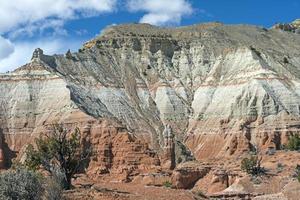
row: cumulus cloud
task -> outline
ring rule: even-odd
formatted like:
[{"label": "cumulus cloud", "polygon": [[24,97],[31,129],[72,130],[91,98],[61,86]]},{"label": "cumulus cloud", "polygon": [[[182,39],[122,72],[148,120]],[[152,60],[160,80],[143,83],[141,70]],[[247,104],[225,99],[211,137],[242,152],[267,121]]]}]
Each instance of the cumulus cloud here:
[{"label": "cumulus cloud", "polygon": [[[116,5],[116,0],[16,0],[12,1],[6,0],[0,0],[0,32],[6,32],[11,31],[19,27],[36,27],[36,24],[41,25],[43,21],[47,24],[52,20],[66,20],[75,19],[81,17],[88,17],[98,15],[104,12],[109,12],[113,11]],[[54,26],[61,25],[53,23]]]},{"label": "cumulus cloud", "polygon": [[64,36],[68,35],[67,31],[64,28],[64,21],[59,19],[49,19],[51,20],[46,19],[41,21],[23,27],[19,27],[13,31],[11,31],[8,35],[10,39],[14,39],[19,37],[22,36],[27,36],[31,37],[39,35],[43,35],[46,32],[50,30],[51,35],[53,36],[57,35],[58,36]]},{"label": "cumulus cloud", "polygon": [[128,0],[127,5],[130,11],[135,12],[141,11],[146,13],[140,20],[141,23],[148,23],[161,26],[162,25],[176,25],[181,23],[182,17],[188,15],[192,14],[193,10],[192,6],[191,5],[188,1],[184,0],[148,0]]},{"label": "cumulus cloud", "polygon": [[[0,72],[14,69],[28,62],[34,49],[38,47],[42,48],[46,53],[50,54],[66,52],[68,48],[73,49],[78,48],[83,41],[78,39],[74,40],[58,39],[69,34],[65,28],[66,21],[96,16],[106,12],[113,12],[117,7],[121,0],[15,0],[11,1],[7,0],[0,0]],[[144,12],[145,14],[139,21],[143,23],[148,23],[156,25],[175,25],[179,24],[184,16],[189,15],[193,13],[193,9],[188,0],[124,0],[129,11],[134,12]],[[50,39],[46,39],[24,40],[24,36],[31,37],[42,38],[49,35],[51,32]],[[83,29],[75,32],[78,37],[86,33]],[[23,38],[21,43],[20,38]]]},{"label": "cumulus cloud", "polygon": [[14,47],[12,43],[8,40],[0,36],[0,60],[7,57],[14,52]]},{"label": "cumulus cloud", "polygon": [[[8,56],[1,60],[0,58],[0,72],[3,72],[10,71],[25,64],[29,62],[32,56],[33,51],[37,48],[39,48],[43,49],[45,54],[49,54],[50,55],[54,54],[65,53],[69,49],[76,51],[79,46],[83,43],[83,40],[67,40],[62,38],[60,39],[44,39],[35,41],[17,42],[13,45],[15,50]],[[0,49],[1,47],[1,38],[0,40]],[[0,55],[1,57],[1,52]]]},{"label": "cumulus cloud", "polygon": [[[73,48],[75,43],[78,48],[80,40],[69,42],[58,38],[60,38],[68,34],[64,27],[66,21],[70,20],[96,16],[106,12],[112,12],[115,8],[117,4],[117,0],[15,0],[11,1],[7,0],[0,0],[0,71],[4,71],[13,69],[29,61],[32,53],[35,48],[40,47],[50,54],[56,53],[60,52],[66,48]],[[21,42],[17,42],[20,36],[31,37],[41,36],[42,37],[48,36],[51,33],[52,38],[48,40],[25,41]]]}]

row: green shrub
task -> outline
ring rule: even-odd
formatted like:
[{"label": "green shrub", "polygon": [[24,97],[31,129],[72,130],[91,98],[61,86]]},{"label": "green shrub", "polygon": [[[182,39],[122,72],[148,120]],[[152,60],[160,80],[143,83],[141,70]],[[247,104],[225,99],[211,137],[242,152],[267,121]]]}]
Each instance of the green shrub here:
[{"label": "green shrub", "polygon": [[277,168],[277,173],[281,173],[284,169],[284,165],[282,163],[278,163],[277,166],[276,170]]},{"label": "green shrub", "polygon": [[173,187],[172,186],[172,183],[168,181],[167,181],[163,183],[163,186],[169,188]]},{"label": "green shrub", "polygon": [[0,200],[41,200],[44,192],[42,181],[42,177],[36,173],[32,171],[22,168],[17,168],[19,169],[7,171],[0,174]]},{"label": "green shrub", "polygon": [[262,158],[258,158],[258,156],[252,156],[249,158],[244,158],[241,162],[241,169],[249,174],[254,175],[258,175],[263,173],[264,171],[264,170],[261,166],[261,162]]},{"label": "green shrub", "polygon": [[286,146],[287,149],[292,151],[296,151],[300,150],[300,139],[299,135],[293,135],[289,137],[288,142]]},{"label": "green shrub", "polygon": [[80,164],[83,164],[88,157],[90,152],[82,146],[80,132],[77,127],[73,133],[68,132],[62,125],[57,124],[53,126],[53,131],[46,137],[37,139],[35,142],[36,149],[33,145],[28,145],[26,151],[26,155],[25,166],[31,169],[35,170],[42,166],[46,170],[53,176],[56,176],[59,172],[61,179],[64,189],[71,189],[71,180],[75,173],[79,171]]},{"label": "green shrub", "polygon": [[297,165],[295,169],[295,176],[297,179],[299,183],[300,181],[300,165]]}]

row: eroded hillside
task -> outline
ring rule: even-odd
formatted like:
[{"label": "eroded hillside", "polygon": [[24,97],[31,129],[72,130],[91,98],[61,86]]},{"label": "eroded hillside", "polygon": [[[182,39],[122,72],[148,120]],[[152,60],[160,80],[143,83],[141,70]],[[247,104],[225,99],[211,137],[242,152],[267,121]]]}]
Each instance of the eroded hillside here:
[{"label": "eroded hillside", "polygon": [[[108,27],[102,34],[88,42],[76,53],[68,52],[64,55],[44,55],[41,49],[35,50],[31,62],[10,73],[0,75],[0,131],[3,136],[0,154],[0,164],[9,166],[12,158],[23,159],[25,147],[43,132],[47,132],[53,123],[64,123],[68,128],[80,127],[86,145],[93,147],[95,152],[87,166],[87,174],[97,177],[106,173],[115,180],[130,181],[136,184],[161,185],[167,180],[181,189],[202,188],[207,192],[221,198],[223,194],[215,193],[222,191],[229,192],[238,191],[239,195],[253,197],[265,194],[273,194],[283,191],[282,182],[289,182],[287,177],[291,175],[295,163],[291,163],[289,159],[298,158],[296,154],[286,154],[280,150],[290,135],[299,133],[300,125],[300,34],[278,26],[270,30],[263,28],[246,25],[224,25],[220,23],[209,23],[177,28],[160,28],[146,24],[131,24]],[[245,178],[239,167],[240,156],[259,151],[263,153],[279,150],[278,157],[267,157],[262,162],[273,170],[274,159],[280,158],[288,169],[277,179],[269,179],[262,187],[242,186],[248,189],[240,192],[240,185],[245,183]],[[270,187],[270,181],[278,181],[278,187],[265,191],[261,188]],[[246,183],[252,182],[246,176]],[[187,162],[195,158],[199,161]],[[297,30],[296,24],[292,26]]]},{"label": "eroded hillside", "polygon": [[[152,144],[156,148],[161,146],[161,135],[164,124],[170,124],[178,139],[186,142],[196,157],[201,158],[210,156],[227,155],[233,154],[237,151],[257,147],[274,145],[278,149],[288,133],[298,131],[299,113],[300,41],[299,35],[276,30],[268,30],[258,27],[242,25],[236,26],[231,26],[214,23],[171,29],[164,29],[145,24],[113,26],[107,29],[102,35],[86,43],[78,53],[54,56],[49,60],[45,60],[48,66],[66,80],[73,100],[82,110],[95,117],[116,118],[130,130],[146,137],[152,137]],[[216,143],[212,151],[211,143]]]}]

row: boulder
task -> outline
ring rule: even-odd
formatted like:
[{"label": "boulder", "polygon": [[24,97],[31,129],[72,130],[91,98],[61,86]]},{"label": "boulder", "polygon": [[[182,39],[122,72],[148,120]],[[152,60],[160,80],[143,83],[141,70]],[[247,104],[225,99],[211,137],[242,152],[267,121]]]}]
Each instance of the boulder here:
[{"label": "boulder", "polygon": [[229,174],[224,170],[218,170],[214,172],[213,173],[213,177],[210,184],[208,191],[208,193],[212,194],[218,192],[222,191],[228,187],[229,187]]},{"label": "boulder", "polygon": [[189,189],[193,187],[197,181],[203,177],[210,171],[211,167],[200,163],[200,162],[195,161],[191,161],[191,162],[182,163],[176,167],[172,174],[171,181],[172,179],[172,185],[174,188],[181,189]]}]

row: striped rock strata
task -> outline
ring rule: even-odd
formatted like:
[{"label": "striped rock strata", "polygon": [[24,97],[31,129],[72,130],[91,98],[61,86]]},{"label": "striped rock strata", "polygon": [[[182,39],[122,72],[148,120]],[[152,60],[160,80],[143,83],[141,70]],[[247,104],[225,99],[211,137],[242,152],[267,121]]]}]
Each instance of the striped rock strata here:
[{"label": "striped rock strata", "polygon": [[[1,121],[0,126],[11,149],[18,145],[19,140],[26,141],[28,134],[32,134],[38,126],[57,119],[63,121],[70,118],[73,122],[88,119],[107,119],[121,125],[141,139],[148,142],[152,148],[160,152],[165,147],[163,132],[165,125],[170,125],[175,135],[175,154],[177,163],[187,160],[188,150],[183,146],[184,142],[198,159],[214,157],[234,156],[252,149],[273,147],[279,149],[286,140],[288,135],[299,133],[300,95],[300,35],[275,29],[269,30],[259,27],[243,25],[230,26],[217,23],[211,23],[171,29],[160,28],[145,24],[134,24],[109,27],[98,37],[88,42],[76,53],[69,52],[64,55],[45,56],[37,51],[35,55],[37,62],[41,62],[47,71],[42,71],[52,79],[42,83],[38,75],[26,75],[19,71],[1,76]],[[25,80],[16,80],[15,76],[25,77]]]},{"label": "striped rock strata", "polygon": [[145,142],[139,140],[122,126],[113,120],[97,119],[80,110],[76,104],[72,101],[70,92],[64,79],[49,69],[41,62],[42,50],[37,49],[34,54],[31,62],[19,68],[11,73],[0,75],[0,89],[1,93],[0,104],[0,125],[1,129],[0,162],[0,168],[8,167],[16,156],[21,160],[27,144],[33,142],[33,140],[41,134],[49,132],[54,123],[63,123],[66,128],[73,129],[78,126],[81,130],[83,142],[85,146],[92,146],[93,154],[87,167],[90,174],[95,175],[103,173],[117,174],[116,180],[127,180],[131,174],[138,173],[148,170],[158,171],[160,163],[156,153],[151,150]]}]

